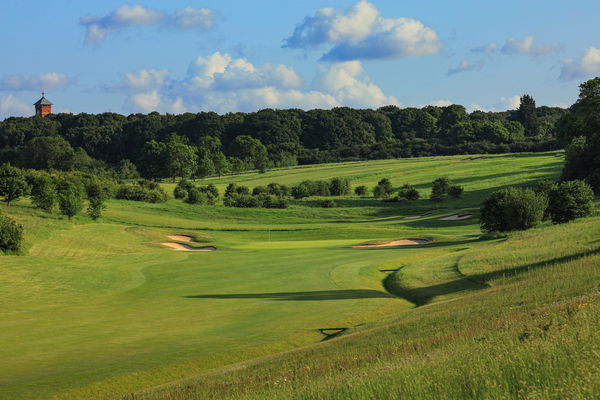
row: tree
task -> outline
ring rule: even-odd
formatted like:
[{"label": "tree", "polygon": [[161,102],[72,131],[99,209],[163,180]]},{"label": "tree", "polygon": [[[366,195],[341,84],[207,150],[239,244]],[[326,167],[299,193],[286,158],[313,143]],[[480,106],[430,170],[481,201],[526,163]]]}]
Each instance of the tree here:
[{"label": "tree", "polygon": [[364,185],[360,185],[362,186],[357,186],[354,191],[355,194],[359,196],[366,196],[368,192],[368,187]]},{"label": "tree", "polygon": [[543,194],[539,194],[530,189],[513,187],[494,192],[484,202],[480,210],[480,219],[481,229],[486,232],[497,231],[504,232],[516,230],[524,230],[532,228],[541,222],[545,211],[548,206],[548,200]]},{"label": "tree", "polygon": [[34,206],[50,213],[52,212],[57,202],[58,196],[55,182],[51,176],[43,174],[34,178],[31,190],[31,199]]},{"label": "tree", "polygon": [[202,178],[210,176],[215,174],[215,167],[212,159],[207,155],[201,157],[198,162],[198,169],[197,167],[198,176]]},{"label": "tree", "polygon": [[549,203],[548,210],[552,220],[555,223],[564,223],[582,217],[591,215],[592,209],[592,204],[594,197],[593,191],[589,184],[580,180],[563,182],[551,189],[549,193]]},{"label": "tree", "polygon": [[227,158],[221,151],[217,151],[219,152],[213,153],[213,157],[212,159],[214,168],[219,177],[230,172],[231,171],[231,167]]},{"label": "tree", "polygon": [[452,185],[454,186],[450,186],[448,190],[448,194],[453,198],[460,198],[462,195],[464,191],[464,189],[462,186],[456,185]]},{"label": "tree", "polygon": [[197,161],[198,157],[196,153],[196,147],[185,145],[181,140],[181,138],[176,135],[172,135],[169,140],[166,146],[166,165],[168,174],[174,181],[176,177],[187,178],[191,176],[197,169]]},{"label": "tree", "polygon": [[98,180],[94,179],[87,183],[85,190],[88,200],[88,204],[87,213],[94,221],[101,217],[102,210],[106,208],[104,204],[106,197],[106,192],[101,184]]},{"label": "tree", "polygon": [[141,151],[141,155],[137,165],[139,165],[142,176],[148,179],[157,179],[167,176],[166,144],[152,140],[145,143]]},{"label": "tree", "polygon": [[66,180],[64,180],[58,183],[58,201],[61,214],[67,216],[69,220],[79,212],[80,212],[83,207],[83,188],[77,183]]},{"label": "tree", "polygon": [[388,198],[393,192],[392,184],[388,178],[382,178],[378,183],[373,190],[374,197],[379,198]]},{"label": "tree", "polygon": [[29,188],[23,172],[19,169],[5,162],[0,168],[0,195],[4,196],[4,200],[9,208],[11,202],[17,200],[21,197],[27,195]]},{"label": "tree", "polygon": [[75,152],[69,143],[63,137],[37,137],[28,142],[24,150],[24,157],[26,166],[35,169],[47,169],[68,170],[73,167]]},{"label": "tree", "polygon": [[517,111],[517,120],[522,124],[525,129],[525,134],[528,136],[537,136],[539,132],[539,125],[536,108],[536,104],[534,99],[530,95],[526,94],[520,98],[520,105]]},{"label": "tree", "polygon": [[441,177],[436,179],[432,183],[432,190],[430,198],[434,201],[439,202],[443,201],[448,195],[450,187],[450,179],[446,177]]},{"label": "tree", "polygon": [[231,145],[230,152],[236,157],[250,164],[255,168],[264,171],[268,164],[268,155],[266,147],[259,140],[246,135],[240,135],[235,138]]},{"label": "tree", "polygon": [[136,166],[128,159],[124,159],[119,162],[118,170],[119,178],[124,179],[136,179],[140,177],[139,173]]},{"label": "tree", "polygon": [[417,189],[412,186],[408,184],[404,184],[401,188],[398,195],[398,198],[403,199],[410,200],[412,201],[417,200],[420,198],[420,194]]},{"label": "tree", "polygon": [[12,253],[16,253],[20,252],[22,244],[23,234],[23,227],[12,219],[6,216],[0,215],[0,250],[4,252]]},{"label": "tree", "polygon": [[346,195],[350,193],[350,187],[348,179],[344,178],[336,178],[331,179],[329,186],[330,195],[335,196],[339,196]]}]

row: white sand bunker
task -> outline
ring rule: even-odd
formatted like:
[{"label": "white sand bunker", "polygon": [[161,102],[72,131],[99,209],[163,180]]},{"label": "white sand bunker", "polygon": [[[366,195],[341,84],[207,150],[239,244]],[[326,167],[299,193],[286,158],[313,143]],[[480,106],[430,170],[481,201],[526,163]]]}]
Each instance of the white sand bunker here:
[{"label": "white sand bunker", "polygon": [[383,247],[397,246],[418,245],[428,244],[428,240],[418,239],[398,239],[382,243],[357,245],[351,247],[356,248],[366,248]]},{"label": "white sand bunker", "polygon": [[406,220],[417,219],[432,215],[433,213],[431,212],[429,212],[422,215],[414,216],[412,216],[405,217],[402,219]]},{"label": "white sand bunker", "polygon": [[[169,247],[177,251],[214,251],[218,250],[214,246],[196,247],[190,246],[186,244],[169,242],[163,242],[162,245]],[[178,241],[182,242],[193,243],[199,242],[195,238],[190,236],[184,235],[166,235],[169,239]]]},{"label": "white sand bunker", "polygon": [[168,238],[172,240],[183,242],[189,242],[187,243],[197,242],[197,240],[193,237],[185,235],[167,235]]},{"label": "white sand bunker", "polygon": [[470,213],[459,213],[461,214],[457,214],[449,216],[443,218],[439,218],[438,220],[447,221],[453,221],[464,220],[472,217],[473,215]]}]

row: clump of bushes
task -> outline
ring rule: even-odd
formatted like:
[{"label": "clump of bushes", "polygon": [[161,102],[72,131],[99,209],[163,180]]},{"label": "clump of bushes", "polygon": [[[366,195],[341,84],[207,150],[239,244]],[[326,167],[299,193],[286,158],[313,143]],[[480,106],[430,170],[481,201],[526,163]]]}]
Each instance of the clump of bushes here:
[{"label": "clump of bushes", "polygon": [[354,189],[354,193],[359,196],[365,196],[367,195],[369,190],[367,186],[363,185],[359,186],[358,186]]},{"label": "clump of bushes", "polygon": [[285,195],[290,191],[286,186],[272,183],[267,186],[260,186],[254,189],[251,193],[248,187],[242,186],[232,183],[226,189],[223,202],[225,206],[243,208],[276,208],[283,209],[288,207],[289,203]]},{"label": "clump of bushes", "polygon": [[0,215],[0,251],[7,253],[18,253],[21,251],[23,236],[23,227],[12,219],[6,216]]},{"label": "clump of bushes", "polygon": [[147,202],[152,203],[159,203],[166,202],[168,198],[167,193],[162,189],[158,183],[146,180],[140,180],[137,184],[131,185],[123,184],[118,189],[115,197],[118,199]]},{"label": "clump of bushes", "polygon": [[393,192],[393,190],[391,182],[388,178],[383,178],[378,182],[377,186],[374,187],[373,192],[374,197],[380,199],[386,199],[390,197],[390,196]]},{"label": "clump of bushes", "polygon": [[398,195],[398,199],[401,199],[413,201],[417,200],[420,198],[420,194],[417,189],[412,186],[408,184],[404,184],[399,191]]},{"label": "clump of bushes", "polygon": [[548,199],[549,197],[548,213],[553,223],[565,223],[580,217],[590,216],[592,209],[592,202],[594,198],[594,193],[592,187],[584,181],[580,180],[573,180],[560,183],[549,190]]},{"label": "clump of bushes", "polygon": [[297,185],[293,186],[291,190],[291,195],[296,199],[300,199],[311,196],[341,196],[350,194],[350,189],[349,180],[345,178],[333,178],[329,181],[314,181],[306,180]]},{"label": "clump of bushes", "polygon": [[548,206],[548,198],[542,194],[536,193],[533,189],[513,187],[494,192],[484,203],[480,210],[480,222],[482,231],[487,232],[497,231],[504,232],[529,229],[535,226],[541,222],[545,211]]},{"label": "clump of bushes", "polygon": [[217,188],[212,184],[205,186],[197,186],[190,185],[189,189],[186,190],[187,194],[185,200],[188,204],[211,205],[215,205],[219,197],[219,193]]},{"label": "clump of bushes", "polygon": [[447,177],[441,177],[436,179],[432,183],[432,190],[430,198],[434,201],[439,202],[443,201],[449,196],[456,198],[460,198],[464,191],[464,187],[456,185],[452,185],[450,179]]}]

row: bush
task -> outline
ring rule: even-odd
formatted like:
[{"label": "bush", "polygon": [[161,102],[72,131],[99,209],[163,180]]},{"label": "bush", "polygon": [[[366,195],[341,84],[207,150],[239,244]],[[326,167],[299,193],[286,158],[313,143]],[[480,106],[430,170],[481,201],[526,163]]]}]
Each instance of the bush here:
[{"label": "bush", "polygon": [[583,181],[579,180],[575,180],[561,183],[549,192],[549,202],[548,211],[553,223],[564,223],[580,217],[590,216],[592,209],[592,202],[594,198],[594,194],[590,185]]},{"label": "bush", "polygon": [[0,250],[7,253],[19,253],[21,249],[23,237],[23,227],[12,219],[6,216],[0,215]]},{"label": "bush", "polygon": [[373,190],[374,197],[382,199],[388,198],[392,193],[393,191],[392,185],[389,179],[387,178],[382,178],[378,183],[378,184]]},{"label": "bush", "polygon": [[58,200],[58,196],[55,181],[48,175],[41,175],[32,179],[31,199],[34,206],[51,214]]},{"label": "bush", "polygon": [[329,191],[332,196],[341,196],[350,194],[350,186],[348,178],[343,178],[335,177],[337,178],[332,178],[329,184]]},{"label": "bush", "polygon": [[308,186],[304,183],[300,183],[300,184],[293,186],[291,190],[291,194],[294,199],[300,199],[311,196],[310,195],[310,191]]},{"label": "bush", "polygon": [[450,188],[450,182],[449,178],[445,177],[440,177],[432,182],[432,190],[430,198],[434,201],[439,202],[443,201],[448,195]]},{"label": "bush", "polygon": [[158,203],[167,202],[168,197],[165,191],[157,184],[155,189],[151,189],[146,185],[138,184],[136,185],[121,185],[117,191],[115,197],[118,199],[147,202],[152,203]]},{"label": "bush", "polygon": [[331,200],[332,199],[328,199],[320,202],[320,206],[323,208],[332,208],[336,206],[336,205],[335,201]]},{"label": "bush", "polygon": [[175,188],[173,193],[175,198],[178,199],[185,199],[188,195],[189,190],[193,188],[194,187],[191,183],[184,179],[181,179]]},{"label": "bush", "polygon": [[246,208],[255,208],[260,206],[259,202],[257,198],[249,194],[243,193],[234,193],[229,196],[224,198],[224,202],[225,206],[231,207]]},{"label": "bush", "polygon": [[291,195],[291,191],[290,188],[285,185],[280,184],[276,183],[271,183],[267,185],[267,189],[268,193],[279,197],[286,197]]},{"label": "bush", "polygon": [[368,187],[364,185],[360,185],[362,186],[358,186],[354,189],[354,193],[359,196],[366,196],[368,193]]},{"label": "bush", "polygon": [[252,191],[252,195],[256,196],[257,195],[264,193],[268,193],[268,191],[267,187],[263,186],[256,186]]},{"label": "bush", "polygon": [[481,209],[480,223],[482,231],[487,232],[497,231],[504,232],[516,230],[525,230],[533,227],[540,223],[548,205],[548,201],[546,197],[537,193],[530,189],[520,188],[508,188],[493,193],[484,203]]},{"label": "bush", "polygon": [[448,190],[448,194],[451,195],[449,196],[456,199],[461,197],[464,191],[464,189],[462,186],[454,185],[455,186],[450,186]]},{"label": "bush", "polygon": [[404,199],[414,201],[419,199],[420,197],[420,193],[412,186],[408,184],[404,184],[401,188],[398,195],[398,199]]}]

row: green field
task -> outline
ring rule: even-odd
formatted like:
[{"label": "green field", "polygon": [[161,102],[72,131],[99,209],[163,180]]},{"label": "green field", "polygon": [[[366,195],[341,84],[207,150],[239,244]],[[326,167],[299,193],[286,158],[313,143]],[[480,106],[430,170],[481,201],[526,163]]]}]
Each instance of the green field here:
[{"label": "green field", "polygon": [[[482,200],[494,190],[513,185],[530,185],[542,179],[558,179],[563,162],[562,153],[537,154],[495,155],[467,162],[460,156],[318,165],[207,179],[196,183],[215,183],[221,191],[230,181],[252,187],[272,182],[292,184],[308,179],[350,178],[352,186],[374,186],[380,178],[389,177],[396,188],[408,182],[422,192],[422,199],[411,203],[389,203],[353,196],[336,199],[337,208],[320,208],[316,197],[294,202],[285,210],[249,209],[189,205],[177,200],[156,204],[111,200],[100,223],[79,215],[71,221],[35,210],[26,198],[3,210],[26,228],[26,255],[0,257],[0,399],[85,399],[130,398],[140,399],[269,398],[472,398],[587,399],[600,397],[600,338],[596,328],[600,323],[600,220],[597,203],[594,217],[559,226],[549,224],[502,239],[481,241],[477,213]],[[445,175],[466,189],[463,198],[434,204],[428,198],[432,179]],[[188,234],[219,249],[215,252],[176,252],[160,244],[171,234]],[[400,238],[427,239],[427,245],[365,249],[350,247],[365,242]],[[439,221],[441,217],[465,211],[475,215],[463,221]],[[347,328],[331,341],[318,329]],[[429,212],[433,214],[422,219],[403,219]],[[174,184],[163,184],[171,192]]]}]

